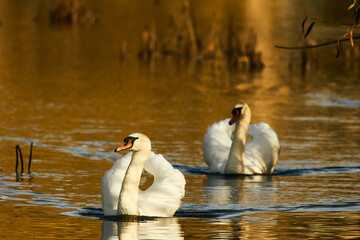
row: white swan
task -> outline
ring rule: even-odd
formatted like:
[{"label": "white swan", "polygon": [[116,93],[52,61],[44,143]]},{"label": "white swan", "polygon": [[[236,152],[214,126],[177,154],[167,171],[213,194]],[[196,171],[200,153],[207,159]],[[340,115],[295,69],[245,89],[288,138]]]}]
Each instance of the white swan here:
[{"label": "white swan", "polygon": [[[249,106],[245,103],[237,103],[232,112],[232,118],[215,123],[208,128],[203,140],[203,151],[204,159],[208,166],[210,172],[214,173],[229,174],[245,174],[249,175],[256,174],[272,174],[279,157],[280,151],[280,146],[277,133],[266,123],[253,124],[249,126],[251,118],[251,112]],[[247,134],[253,141],[246,142]]]},{"label": "white swan", "polygon": [[[112,168],[106,171],[102,179],[101,187],[102,189],[102,205],[105,216],[118,215],[152,216],[157,217],[171,217],[180,206],[185,193],[185,179],[183,174],[178,170],[173,168],[169,162],[161,155],[152,152],[150,139],[146,135],[139,133],[133,133],[124,139],[124,144],[115,150],[115,152],[127,149],[134,151],[127,154],[123,157],[115,162]],[[143,168],[154,176],[154,182],[147,190],[143,191],[139,190],[139,185]]]}]

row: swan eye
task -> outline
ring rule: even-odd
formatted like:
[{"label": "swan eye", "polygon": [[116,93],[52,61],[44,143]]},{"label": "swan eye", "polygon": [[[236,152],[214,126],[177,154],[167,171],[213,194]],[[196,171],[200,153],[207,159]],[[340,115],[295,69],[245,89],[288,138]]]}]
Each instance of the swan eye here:
[{"label": "swan eye", "polygon": [[124,139],[124,143],[127,144],[130,140],[132,145],[133,145],[135,140],[139,138],[137,137],[127,137]]},{"label": "swan eye", "polygon": [[242,107],[237,107],[239,108],[234,108],[232,111],[232,115],[234,115],[234,117],[237,113],[238,111],[241,116]]}]

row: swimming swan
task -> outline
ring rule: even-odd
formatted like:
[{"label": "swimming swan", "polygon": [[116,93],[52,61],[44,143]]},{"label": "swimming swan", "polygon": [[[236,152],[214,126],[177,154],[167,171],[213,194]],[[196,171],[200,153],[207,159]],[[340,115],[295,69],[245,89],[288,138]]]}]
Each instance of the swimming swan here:
[{"label": "swimming swan", "polygon": [[[245,174],[249,175],[256,174],[272,174],[279,157],[280,151],[280,146],[277,133],[266,123],[261,123],[253,124],[249,126],[251,118],[251,112],[249,106],[245,103],[237,103],[232,112],[232,118],[215,123],[208,128],[203,140],[203,153],[204,159],[209,168],[209,171],[213,173],[230,174]],[[253,141],[246,142],[247,134]]]},{"label": "swimming swan", "polygon": [[[151,151],[151,141],[146,135],[139,133],[133,133],[124,139],[124,144],[114,150],[116,152],[128,149],[134,151],[127,154],[123,157],[115,162],[112,168],[106,171],[102,179],[101,187],[102,189],[102,205],[105,216],[120,215],[150,216],[159,217],[171,217],[181,205],[181,200],[184,196],[185,192],[185,179],[183,174],[178,170],[173,168],[169,162],[160,154],[156,154]],[[147,190],[143,191],[139,190],[139,185],[143,168],[154,176],[154,182]]]}]

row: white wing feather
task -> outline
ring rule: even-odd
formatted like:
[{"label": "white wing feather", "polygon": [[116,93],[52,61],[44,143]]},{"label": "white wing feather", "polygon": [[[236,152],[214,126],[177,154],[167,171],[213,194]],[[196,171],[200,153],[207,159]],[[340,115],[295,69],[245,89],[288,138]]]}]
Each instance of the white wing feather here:
[{"label": "white wing feather", "polygon": [[154,176],[154,182],[148,189],[139,193],[138,206],[141,215],[150,216],[156,216],[165,217],[172,216],[181,205],[181,200],[185,194],[185,179],[182,173],[178,170],[173,168],[171,164],[160,154],[156,154],[151,151],[149,158],[146,163],[144,169]]},{"label": "white wing feather", "polygon": [[102,192],[102,204],[104,215],[108,216],[112,216],[117,215],[117,209],[119,196],[122,185],[123,180],[127,169],[130,163],[132,156],[132,152],[129,152],[124,156],[116,161],[113,165],[111,169],[107,170],[104,174],[102,178],[101,186]]},{"label": "white wing feather", "polygon": [[229,119],[225,119],[225,120],[217,122],[210,126],[208,128],[203,140],[203,153],[204,159],[208,166],[211,173],[223,173],[230,152],[230,148],[232,143],[231,136],[235,129],[235,125],[229,125]]}]

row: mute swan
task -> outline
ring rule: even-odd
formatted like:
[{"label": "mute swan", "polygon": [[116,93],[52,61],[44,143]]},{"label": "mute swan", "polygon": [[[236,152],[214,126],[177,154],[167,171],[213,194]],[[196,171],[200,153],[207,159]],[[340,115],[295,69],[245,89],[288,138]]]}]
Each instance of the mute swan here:
[{"label": "mute swan", "polygon": [[[134,151],[127,154],[123,157],[115,162],[112,168],[106,171],[102,179],[101,187],[102,189],[102,205],[105,216],[116,215],[126,215],[164,217],[171,217],[180,206],[185,193],[185,179],[182,173],[178,170],[173,168],[169,162],[160,154],[156,154],[151,151],[151,141],[146,135],[139,133],[133,133],[124,139],[124,144],[114,150],[116,152],[128,149]],[[154,183],[146,190],[142,192],[139,188],[140,180],[143,169],[154,176]]]},{"label": "mute swan", "polygon": [[[266,123],[261,123],[253,124],[249,126],[251,118],[251,112],[249,106],[245,103],[237,103],[232,112],[232,118],[215,123],[208,128],[203,140],[203,151],[204,159],[209,168],[209,171],[213,173],[230,174],[272,174],[279,157],[280,150],[280,146],[277,133]],[[246,143],[246,134],[253,140]]]}]

